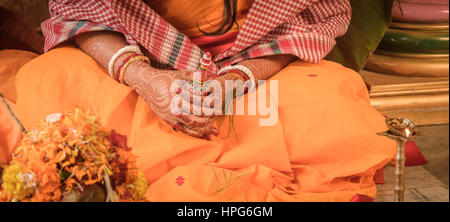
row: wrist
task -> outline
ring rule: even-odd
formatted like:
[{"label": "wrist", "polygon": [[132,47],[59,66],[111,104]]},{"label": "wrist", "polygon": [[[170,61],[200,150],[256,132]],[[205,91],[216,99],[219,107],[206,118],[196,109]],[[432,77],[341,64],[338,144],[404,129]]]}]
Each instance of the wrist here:
[{"label": "wrist", "polygon": [[117,58],[114,62],[113,67],[113,71],[115,75],[116,73],[120,67],[120,66],[124,61],[125,59],[134,54],[137,54],[133,52],[126,52],[124,53],[123,53],[119,56]]},{"label": "wrist", "polygon": [[235,81],[236,80],[240,80],[244,82],[245,82],[245,80],[243,76],[237,73],[233,72],[229,72],[225,74],[224,77],[227,80],[231,80]]},{"label": "wrist", "polygon": [[[125,61],[136,55],[142,55],[141,51],[140,51],[139,47],[130,45],[128,45],[121,48],[115,52],[109,60],[108,65],[108,72],[111,77],[116,79],[119,80],[119,75],[117,69],[115,71],[115,66],[122,63],[122,65],[119,65],[119,69],[121,69],[120,67],[124,65],[124,60],[127,64],[129,62]],[[123,82],[123,80],[124,79],[120,79],[120,82]],[[119,57],[122,58],[118,61]],[[120,73],[121,75],[124,73]],[[120,78],[124,77],[120,76]]]},{"label": "wrist", "polygon": [[130,64],[125,70],[123,78],[124,84],[132,87],[134,86],[138,86],[143,83],[144,83],[145,76],[152,75],[153,72],[154,74],[154,69],[151,65],[141,59]]},{"label": "wrist", "polygon": [[229,72],[222,75],[215,79],[220,82],[220,83],[224,90],[225,88],[225,84],[227,80],[233,81],[240,80],[243,82],[245,82],[245,79],[240,75],[236,73],[230,72]]},{"label": "wrist", "polygon": [[255,83],[256,85],[256,81],[257,83],[259,79],[258,72],[260,71],[258,67],[253,64],[252,60],[245,60],[236,64],[236,65],[243,66],[249,70],[253,76]]}]

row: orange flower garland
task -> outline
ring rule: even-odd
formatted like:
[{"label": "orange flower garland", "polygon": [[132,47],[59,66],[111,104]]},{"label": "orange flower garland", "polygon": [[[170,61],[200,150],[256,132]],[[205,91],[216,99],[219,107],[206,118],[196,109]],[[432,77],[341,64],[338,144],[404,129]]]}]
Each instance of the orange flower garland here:
[{"label": "orange flower garland", "polygon": [[131,148],[126,146],[126,136],[118,134],[113,130],[109,132],[104,129],[95,117],[76,109],[74,113],[60,114],[51,114],[41,123],[39,127],[28,132],[13,154],[13,158],[8,167],[4,169],[2,179],[3,183],[0,192],[0,201],[60,201],[68,194],[72,192],[83,192],[89,186],[96,184],[104,188],[106,192],[106,201],[142,201],[147,187],[147,182],[144,175],[136,168],[136,157],[131,152]]}]

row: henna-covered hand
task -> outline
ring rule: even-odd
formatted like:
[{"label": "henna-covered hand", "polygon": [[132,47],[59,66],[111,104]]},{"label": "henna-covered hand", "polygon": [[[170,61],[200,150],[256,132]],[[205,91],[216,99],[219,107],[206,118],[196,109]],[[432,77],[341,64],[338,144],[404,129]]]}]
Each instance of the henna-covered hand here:
[{"label": "henna-covered hand", "polygon": [[[296,57],[291,55],[275,55],[271,56],[241,61],[243,62],[237,63],[246,67],[251,70],[253,75],[256,82],[253,84],[257,84],[258,80],[266,80],[287,66],[288,64],[296,59]],[[211,106],[214,107],[214,101],[221,101],[224,108],[225,102],[232,98],[227,98],[225,97],[236,96],[242,96],[240,95],[235,95],[231,90],[235,90],[231,87],[226,87],[226,81],[229,80],[234,81],[239,80],[245,83],[245,79],[238,74],[229,72],[222,75],[209,78],[208,80],[216,80],[221,86],[221,92],[215,92],[216,96],[220,98],[220,99],[212,101]],[[191,103],[192,108],[197,106],[193,102],[194,100],[192,95],[184,97],[183,98],[185,101]],[[202,104],[206,97],[209,97],[209,95],[201,97],[201,102],[198,102],[198,104]],[[193,79],[190,74],[188,79]],[[230,90],[229,93],[225,90]]]},{"label": "henna-covered hand", "polygon": [[[209,137],[210,134],[217,135],[218,131],[210,125],[215,120],[215,116],[195,115],[190,114],[184,115],[175,115],[170,111],[171,102],[177,92],[169,89],[175,80],[192,80],[192,73],[179,71],[158,70],[153,68],[145,62],[135,62],[127,68],[124,76],[124,80],[126,84],[134,88],[137,92],[151,107],[157,115],[178,129],[190,135],[198,137]],[[75,44],[98,62],[102,66],[106,69],[111,58],[120,48],[128,45],[123,35],[119,33],[108,31],[97,31],[80,34],[74,37]],[[245,66],[251,70],[256,80],[264,80],[269,78],[296,58],[290,55],[278,55],[242,61],[238,64]],[[219,96],[221,93],[220,102],[225,102],[226,89],[225,84],[225,80],[235,80],[239,78],[237,74],[228,73],[224,75],[213,79],[218,80],[222,87],[222,92],[215,92]],[[186,105],[181,107],[189,113],[198,108],[191,95],[183,96]],[[130,53],[125,53],[118,57],[112,69],[116,71],[118,67]],[[202,97],[199,104],[203,104],[204,97]],[[200,107],[201,110],[205,110],[205,107]],[[210,105],[214,108],[214,103]]]},{"label": "henna-covered hand", "polygon": [[174,128],[194,137],[208,138],[212,135],[218,135],[218,131],[211,124],[215,119],[211,116],[182,115],[181,113],[174,113],[170,106],[182,106],[182,100],[174,100],[174,99],[183,87],[185,82],[189,80],[191,76],[189,72],[181,71],[155,69],[144,62],[135,62],[127,69],[124,76],[124,80],[126,84],[134,88],[138,95],[142,97],[146,102],[159,117],[173,126]]},{"label": "henna-covered hand", "polygon": [[[235,73],[230,72],[223,75],[210,77],[206,80],[205,84],[208,86],[213,86],[210,81],[213,80],[215,84],[217,84],[221,87],[208,87],[208,92],[206,95],[200,96],[196,102],[194,102],[194,94],[183,94],[183,99],[185,102],[190,104],[190,107],[194,107],[197,109],[201,109],[209,111],[208,113],[212,113],[211,117],[215,117],[215,113],[219,113],[223,114],[223,108],[227,100],[226,96],[233,95],[229,91],[227,94],[226,90],[233,90],[232,88],[228,89],[226,86],[226,80],[234,81],[239,80],[244,83],[246,81],[240,75]],[[185,76],[188,76],[188,79],[192,79],[192,75],[193,74],[189,73]],[[218,105],[214,103],[219,101],[222,105],[216,106]],[[198,107],[199,104],[203,105],[203,107]],[[203,111],[201,116],[205,116],[205,112],[204,114]],[[204,106],[205,102],[207,105],[206,107]],[[207,102],[204,101],[208,98]],[[217,110],[219,112],[213,112]]]},{"label": "henna-covered hand", "polygon": [[[124,80],[126,84],[134,88],[137,92],[151,107],[158,116],[179,130],[196,137],[209,137],[210,134],[217,135],[218,131],[214,128],[210,126],[214,118],[210,117],[187,115],[181,117],[173,114],[170,110],[170,104],[176,92],[171,92],[170,87],[175,80],[189,80],[193,78],[186,72],[161,70],[153,69],[149,64],[139,61],[134,63],[127,68],[124,76]],[[116,52],[128,44],[123,35],[119,33],[108,31],[96,31],[81,34],[74,37],[74,41],[76,45],[93,58],[102,66],[107,69],[109,61]],[[127,52],[118,57],[112,69],[117,70],[118,66],[126,58],[133,53]]]}]

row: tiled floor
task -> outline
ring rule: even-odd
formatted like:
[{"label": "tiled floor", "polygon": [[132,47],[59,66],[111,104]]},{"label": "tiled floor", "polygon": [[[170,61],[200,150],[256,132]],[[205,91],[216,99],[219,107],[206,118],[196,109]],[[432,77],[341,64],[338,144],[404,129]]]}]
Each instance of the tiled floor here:
[{"label": "tiled floor", "polygon": [[[413,167],[407,167],[405,171],[405,202],[449,202],[449,193],[448,186],[443,183],[422,166],[417,166]],[[390,202],[394,201],[394,166],[388,166],[384,168],[385,184],[381,185],[377,185],[377,196],[374,201],[377,202]]]},{"label": "tiled floor", "polygon": [[429,161],[424,167],[427,170],[449,187],[449,124],[445,125],[426,126],[418,127],[418,131],[422,132],[425,135],[416,138],[416,142],[426,159]]}]

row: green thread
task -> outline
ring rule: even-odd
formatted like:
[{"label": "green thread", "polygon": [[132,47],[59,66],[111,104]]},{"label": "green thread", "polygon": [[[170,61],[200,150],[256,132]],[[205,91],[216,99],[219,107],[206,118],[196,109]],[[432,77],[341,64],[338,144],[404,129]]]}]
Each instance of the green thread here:
[{"label": "green thread", "polygon": [[211,167],[211,171],[212,170],[216,180],[216,191],[214,194],[218,193],[224,190],[237,182],[237,178],[238,179],[249,174],[250,172],[242,174],[233,178],[232,177],[233,171],[231,171],[229,176],[227,179],[226,173],[224,168],[222,168],[224,178],[224,182],[223,186],[219,189],[219,182],[218,177],[213,167]]},{"label": "green thread", "polygon": [[13,112],[10,107],[7,103],[2,93],[0,93],[0,97],[2,101],[5,105],[7,109],[10,114],[14,119],[21,129],[24,134],[28,133],[27,132],[22,124],[15,114]]},{"label": "green thread", "polygon": [[[231,107],[231,112],[233,108],[232,106],[229,105],[233,103],[235,95],[236,95],[236,89],[233,90],[233,95],[231,96],[226,97],[225,100],[224,107],[222,107],[223,116],[222,114],[219,118],[219,121],[217,122],[219,127],[222,125],[225,119],[226,117],[227,119],[226,110],[227,106],[229,108]],[[237,134],[234,127],[234,115],[233,113],[228,117],[229,119],[229,125],[227,135],[224,137],[226,138],[229,136],[231,131],[233,131],[236,140],[238,139]]]}]

